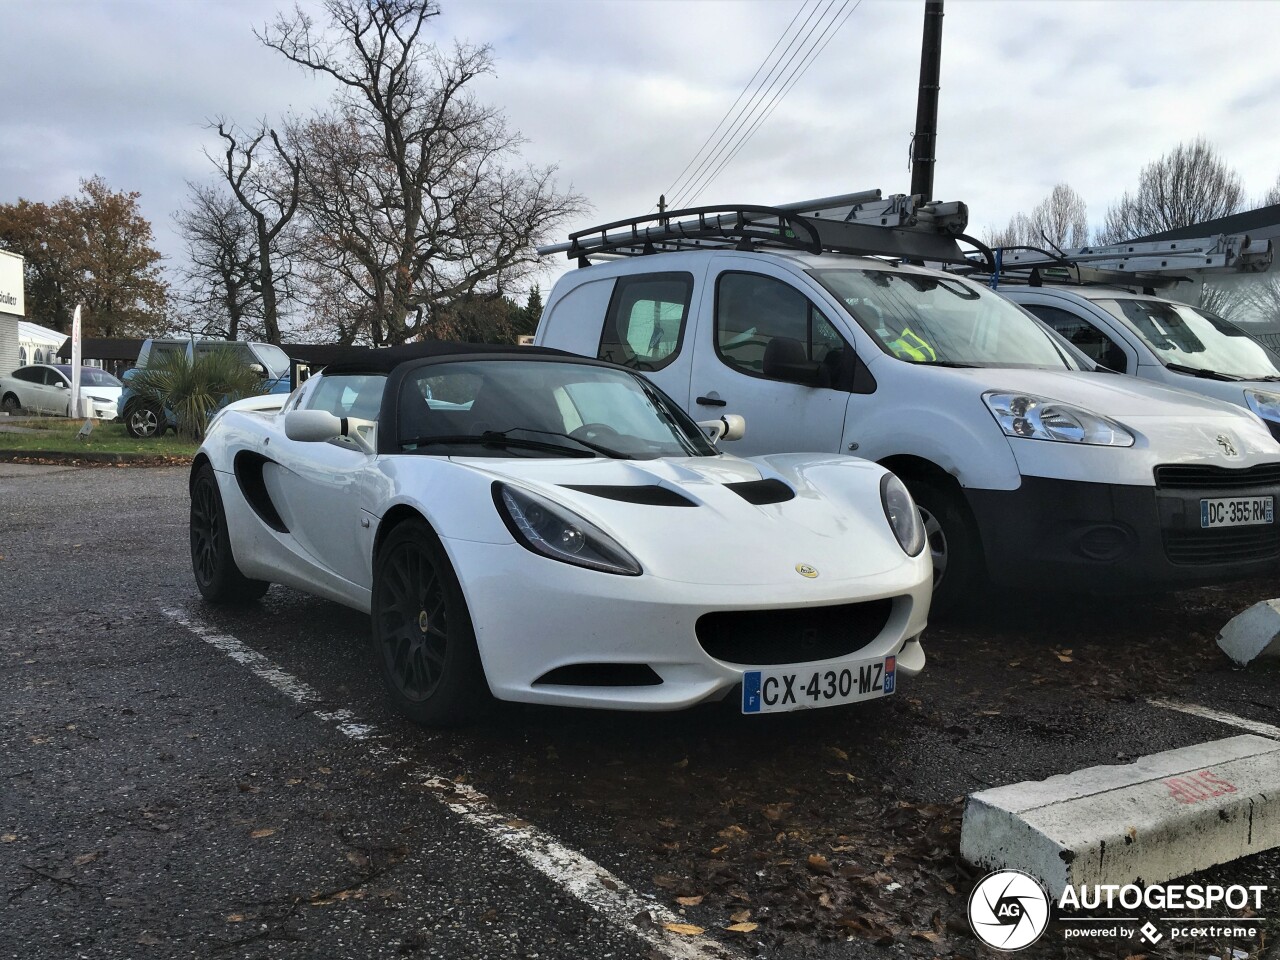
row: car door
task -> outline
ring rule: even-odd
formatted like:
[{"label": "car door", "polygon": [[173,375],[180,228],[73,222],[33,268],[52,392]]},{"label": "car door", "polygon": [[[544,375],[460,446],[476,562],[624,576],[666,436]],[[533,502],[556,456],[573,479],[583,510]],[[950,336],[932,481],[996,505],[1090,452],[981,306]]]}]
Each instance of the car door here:
[{"label": "car door", "polygon": [[[261,453],[269,461],[263,468],[263,478],[269,494],[289,532],[303,552],[320,567],[362,587],[369,588],[369,559],[352,546],[360,541],[364,483],[374,457],[345,436],[328,442],[299,442],[278,435]],[[322,378],[300,398],[304,409],[322,409],[339,416],[373,420],[377,419],[386,378],[380,374],[355,374]]]},{"label": "car door", "polygon": [[746,436],[733,444],[733,453],[748,456],[778,451],[834,453],[840,451],[849,397],[847,374],[853,361],[853,349],[821,308],[795,284],[790,274],[761,259],[720,257],[709,271],[696,337],[687,407],[696,419],[710,419],[725,413],[741,414],[746,420]]},{"label": "car door", "polygon": [[1133,345],[1114,328],[1068,302],[1051,303],[1043,298],[1032,296],[1016,301],[1024,308],[1045,322],[1095,362],[1116,372],[1133,374],[1137,373],[1138,357]]},{"label": "car door", "polygon": [[44,367],[43,394],[46,412],[59,416],[68,416],[70,408],[70,380],[56,369],[51,367]]},{"label": "car door", "polygon": [[9,379],[9,388],[17,397],[22,408],[29,412],[40,412],[40,401],[42,396],[43,378],[43,367],[28,366],[14,370]]}]

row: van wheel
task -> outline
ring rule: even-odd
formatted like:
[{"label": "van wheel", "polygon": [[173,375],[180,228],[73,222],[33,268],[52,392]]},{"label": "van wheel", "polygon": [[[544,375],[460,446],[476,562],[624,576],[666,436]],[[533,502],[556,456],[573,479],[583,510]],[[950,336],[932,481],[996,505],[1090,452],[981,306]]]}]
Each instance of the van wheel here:
[{"label": "van wheel", "polygon": [[980,541],[971,515],[959,492],[932,480],[917,479],[905,481],[920,511],[934,568],[934,589],[931,609],[938,614],[954,612],[973,599],[974,593],[984,580],[985,570]]}]

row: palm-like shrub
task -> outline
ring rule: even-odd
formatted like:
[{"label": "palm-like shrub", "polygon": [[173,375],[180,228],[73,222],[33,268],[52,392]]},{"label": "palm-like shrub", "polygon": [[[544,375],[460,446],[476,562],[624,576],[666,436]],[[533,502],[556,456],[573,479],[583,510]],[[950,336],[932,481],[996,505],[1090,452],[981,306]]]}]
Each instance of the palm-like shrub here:
[{"label": "palm-like shrub", "polygon": [[179,434],[195,440],[202,439],[209,420],[216,411],[227,403],[261,392],[264,375],[261,370],[254,370],[233,350],[213,349],[189,359],[186,351],[173,352],[159,359],[156,364],[137,370],[129,380],[128,384],[140,401],[173,411]]}]

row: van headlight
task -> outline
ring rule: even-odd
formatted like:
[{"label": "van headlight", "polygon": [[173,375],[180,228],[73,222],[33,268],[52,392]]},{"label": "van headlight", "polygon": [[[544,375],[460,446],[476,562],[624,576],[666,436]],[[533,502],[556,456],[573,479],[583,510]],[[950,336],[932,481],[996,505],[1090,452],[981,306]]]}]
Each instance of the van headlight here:
[{"label": "van headlight", "polygon": [[495,503],[508,528],[519,543],[531,551],[562,562],[603,572],[637,577],[642,571],[638,562],[610,536],[586,519],[545,497],[501,483],[495,483],[493,489]]},{"label": "van headlight", "polygon": [[1039,396],[992,391],[983,394],[983,400],[1005,434],[1012,437],[1096,445],[1128,447],[1135,443],[1134,435],[1114,420],[1066,403]]},{"label": "van headlight", "polygon": [[1280,394],[1250,389],[1245,389],[1244,394],[1248,408],[1265,421],[1280,423]]},{"label": "van headlight", "polygon": [[887,473],[881,478],[880,489],[883,507],[890,526],[904,552],[913,557],[918,556],[925,546],[926,538],[923,523],[914,501],[903,482],[896,476],[891,473]]}]

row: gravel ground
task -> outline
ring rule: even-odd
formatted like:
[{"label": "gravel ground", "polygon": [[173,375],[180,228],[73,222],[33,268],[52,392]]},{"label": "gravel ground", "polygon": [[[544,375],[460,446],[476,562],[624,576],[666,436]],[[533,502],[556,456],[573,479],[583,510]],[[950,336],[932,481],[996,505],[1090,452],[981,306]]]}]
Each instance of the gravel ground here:
[{"label": "gravel ground", "polygon": [[[239,640],[321,692],[326,709],[348,709],[415,767],[464,780],[747,955],[824,957],[978,955],[963,909],[975,877],[957,858],[961,799],[970,791],[1238,734],[1234,728],[1152,706],[1155,696],[1205,704],[1263,722],[1280,723],[1280,676],[1274,671],[1232,671],[1211,642],[1224,620],[1276,588],[1267,582],[1195,591],[1140,604],[1085,597],[995,605],[972,620],[926,633],[929,668],[888,700],[842,709],[748,719],[728,703],[658,717],[504,706],[487,723],[459,734],[421,731],[387,711],[368,659],[366,617],[277,586],[255,608],[228,613],[203,605],[191,582],[186,553],[186,470],[0,466],[0,734],[0,892],[6,899],[0,957],[310,956],[647,957],[650,949],[463,824],[422,787],[163,615],[172,606]],[[1266,914],[1280,915],[1280,858],[1274,851],[1219,869],[1218,881],[1271,885]],[[1066,945],[1054,927],[1027,956],[1152,954],[1129,944]]]}]

